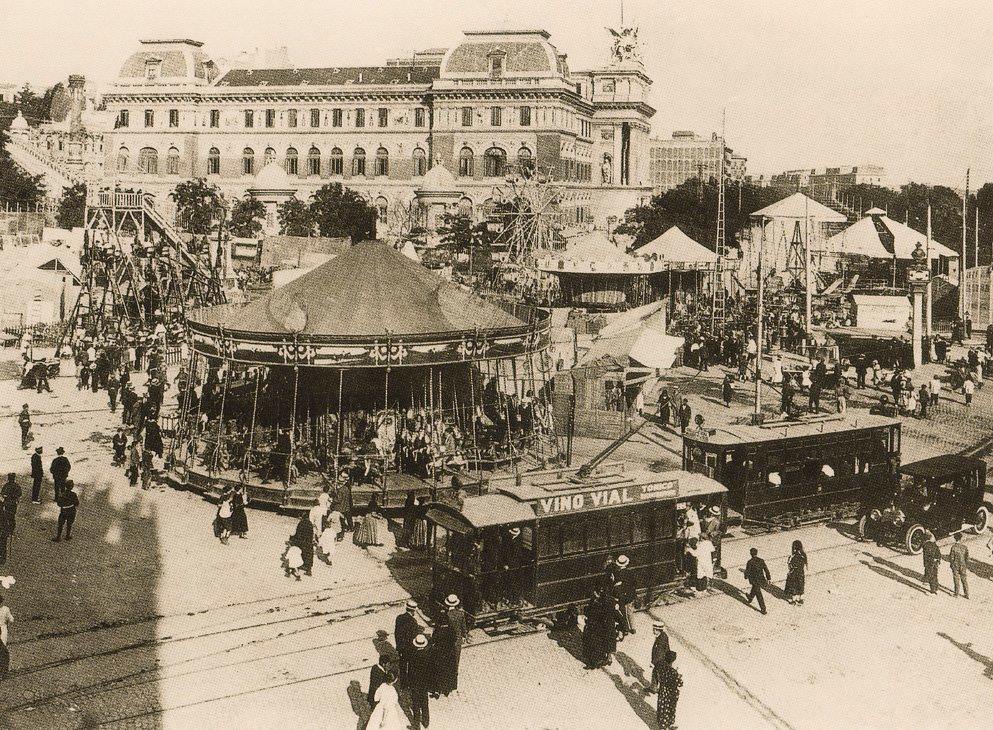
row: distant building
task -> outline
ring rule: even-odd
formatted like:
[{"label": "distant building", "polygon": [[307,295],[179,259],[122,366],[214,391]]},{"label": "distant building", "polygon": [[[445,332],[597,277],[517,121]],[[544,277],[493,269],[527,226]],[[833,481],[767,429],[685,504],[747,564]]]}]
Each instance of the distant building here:
[{"label": "distant building", "polygon": [[13,103],[16,94],[18,90],[16,84],[4,82],[0,82],[0,103]]},{"label": "distant building", "polygon": [[[709,138],[701,137],[690,131],[675,131],[670,138],[655,138],[650,141],[649,175],[654,191],[660,194],[694,178],[705,180],[717,179],[719,172],[719,163],[722,144],[716,132]],[[724,145],[726,173],[730,179],[737,182],[745,179],[747,159],[740,155],[734,155],[732,149]]]},{"label": "distant building", "polygon": [[788,188],[797,191],[805,192],[817,198],[833,198],[835,194],[861,184],[882,185],[885,174],[883,166],[874,165],[789,170],[771,177],[771,186]]}]

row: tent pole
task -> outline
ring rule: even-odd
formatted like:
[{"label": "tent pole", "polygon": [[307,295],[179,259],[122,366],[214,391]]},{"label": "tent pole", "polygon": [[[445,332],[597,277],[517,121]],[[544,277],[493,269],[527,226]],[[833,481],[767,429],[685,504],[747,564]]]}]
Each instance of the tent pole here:
[{"label": "tent pole", "polygon": [[224,411],[225,413],[226,397],[231,373],[227,361],[223,365],[225,371],[224,382],[222,390],[221,407],[219,420],[217,441],[212,461],[211,473],[216,472],[218,468],[220,453],[224,436],[225,426]]},{"label": "tent pole", "polygon": [[242,468],[247,479],[250,472],[252,451],[254,443],[254,437],[257,413],[257,405],[261,373],[261,369],[257,369],[255,376],[255,385],[253,399],[253,404],[245,460]]}]

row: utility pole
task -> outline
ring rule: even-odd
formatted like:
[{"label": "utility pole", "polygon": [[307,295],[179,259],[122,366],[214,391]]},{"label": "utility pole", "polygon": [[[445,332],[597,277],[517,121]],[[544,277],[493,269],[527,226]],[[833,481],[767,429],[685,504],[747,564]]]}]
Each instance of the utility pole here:
[{"label": "utility pole", "polygon": [[763,352],[764,329],[763,325],[764,313],[764,301],[763,260],[766,228],[764,215],[760,221],[762,228],[760,237],[757,274],[757,295],[758,299],[757,308],[756,370],[755,375],[754,407],[752,419],[753,423],[759,423],[762,417],[761,394],[761,368]]},{"label": "utility pole", "polygon": [[962,240],[959,268],[959,287],[958,308],[959,318],[964,320],[965,312],[965,273],[967,250],[967,209],[969,193],[970,169],[967,167],[966,178],[965,193],[963,197],[963,217]]},{"label": "utility pole", "polygon": [[729,253],[726,239],[725,224],[725,184],[724,186],[726,143],[725,138],[726,112],[722,117],[722,131],[720,139],[718,162],[718,196],[717,227],[715,249],[717,260],[714,278],[713,294],[711,312],[711,333],[715,332],[718,326],[724,323],[725,317],[726,295],[724,291],[724,275],[725,261]]},{"label": "utility pole", "polygon": [[927,210],[927,236],[926,247],[928,274],[925,297],[925,335],[930,343],[933,332],[932,327],[933,296],[931,260],[930,256],[932,235],[932,228],[931,205],[929,199]]},{"label": "utility pole", "polygon": [[813,278],[811,274],[811,256],[810,237],[811,231],[809,211],[809,197],[805,201],[804,262],[805,317],[805,328],[808,338],[812,332],[812,288]]}]

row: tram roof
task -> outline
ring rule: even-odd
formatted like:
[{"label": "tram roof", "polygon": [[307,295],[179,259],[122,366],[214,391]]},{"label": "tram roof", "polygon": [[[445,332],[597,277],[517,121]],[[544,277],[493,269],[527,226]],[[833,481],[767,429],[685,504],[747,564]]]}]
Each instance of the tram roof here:
[{"label": "tram roof", "polygon": [[521,327],[525,323],[495,304],[442,278],[388,245],[377,241],[366,241],[351,247],[332,260],[242,308],[225,310],[216,318],[198,314],[202,318],[224,320],[204,322],[230,331],[278,335],[292,334],[343,337],[425,335]]},{"label": "tram roof", "polygon": [[862,431],[870,429],[899,425],[900,420],[872,414],[858,414],[810,421],[782,422],[760,426],[738,424],[711,429],[704,435],[697,431],[686,433],[685,440],[697,443],[724,445],[730,445],[776,441],[847,431]]}]

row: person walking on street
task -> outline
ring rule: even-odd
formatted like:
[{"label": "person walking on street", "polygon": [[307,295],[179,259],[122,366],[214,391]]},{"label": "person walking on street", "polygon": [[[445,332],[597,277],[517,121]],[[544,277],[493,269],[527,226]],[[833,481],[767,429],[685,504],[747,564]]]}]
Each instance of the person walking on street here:
[{"label": "person walking on street", "polygon": [[801,540],[794,540],[792,544],[791,553],[788,563],[788,571],[785,588],[789,603],[796,605],[802,605],[804,600],[805,582],[805,577],[808,561]]},{"label": "person walking on street", "polygon": [[772,577],[764,560],[758,557],[758,550],[753,547],[750,551],[750,558],[745,567],[744,576],[749,581],[751,589],[747,596],[747,602],[750,606],[754,597],[757,601],[760,612],[765,616],[767,612],[762,589]]},{"label": "person walking on street", "polygon": [[725,374],[722,386],[722,399],[726,408],[730,408],[734,393],[734,389],[730,374]]},{"label": "person walking on street", "polygon": [[72,481],[66,481],[64,488],[57,497],[57,502],[60,508],[57,524],[57,533],[52,542],[61,542],[63,527],[65,528],[65,540],[69,541],[72,540],[72,529],[76,518],[77,510],[80,502],[78,496],[74,490],[74,485]]},{"label": "person walking on street", "polygon": [[925,536],[925,541],[922,547],[923,565],[924,569],[923,576],[923,582],[928,583],[931,594],[937,594],[939,590],[939,586],[938,570],[942,557],[940,550],[935,540],[935,536],[929,530]]},{"label": "person walking on street", "polygon": [[692,412],[687,398],[684,397],[678,411],[680,431],[681,434],[685,434],[686,430],[689,426],[691,422]]},{"label": "person walking on street", "polygon": [[32,439],[31,429],[32,423],[28,404],[24,404],[22,409],[18,417],[18,422],[21,432],[21,449],[27,449],[29,443]]},{"label": "person walking on street", "polygon": [[655,621],[653,624],[653,632],[655,635],[651,653],[652,679],[648,691],[657,693],[659,685],[659,678],[658,673],[664,666],[670,650],[670,640],[665,630],[664,624],[660,621]]},{"label": "person walking on street", "polygon": [[461,649],[461,641],[448,623],[447,614],[441,614],[431,639],[435,680],[432,690],[436,696],[440,695],[447,696],[458,689],[458,673]]},{"label": "person walking on street", "polygon": [[416,601],[411,600],[406,603],[405,612],[399,615],[395,621],[394,639],[399,658],[399,681],[406,686],[408,680],[410,660],[414,650],[413,644],[414,638],[421,633],[421,628],[416,618],[417,605]]},{"label": "person walking on street", "polygon": [[14,622],[14,618],[10,609],[4,602],[4,597],[0,593],[0,684],[5,679],[9,671],[10,659],[9,649],[10,635],[9,636],[10,628]]},{"label": "person walking on street", "polygon": [[682,677],[674,665],[677,654],[669,650],[660,666],[654,673],[658,681],[658,696],[656,717],[660,730],[675,730],[675,723],[676,709],[682,684]]},{"label": "person walking on street", "polygon": [[612,591],[614,596],[618,601],[620,612],[623,618],[620,628],[623,635],[636,633],[634,626],[634,604],[637,594],[637,585],[633,575],[628,569],[631,560],[625,555],[619,555],[616,560],[612,575],[611,585],[607,586],[608,592]]},{"label": "person walking on street", "polygon": [[968,582],[968,568],[969,554],[967,546],[961,542],[962,536],[961,532],[956,532],[954,536],[955,541],[950,549],[949,556],[949,561],[951,568],[953,580],[954,596],[958,597],[960,588],[961,587],[964,598],[969,599]]},{"label": "person walking on street", "polygon": [[430,719],[429,706],[429,695],[433,690],[435,682],[435,670],[432,654],[428,640],[423,633],[419,633],[412,641],[413,651],[409,658],[408,679],[412,717],[412,730],[420,730],[429,726]]},{"label": "person walking on street", "polygon": [[32,485],[31,500],[33,504],[40,504],[40,496],[41,488],[44,476],[44,470],[42,460],[43,447],[39,446],[35,448],[30,460],[31,466]]},{"label": "person walking on street", "polygon": [[380,686],[385,682],[390,675],[389,661],[387,655],[380,654],[377,664],[373,665],[370,672],[369,688],[367,692],[366,698],[370,708],[374,708],[376,704],[376,693]]},{"label": "person walking on street", "polygon": [[120,466],[124,464],[126,459],[127,437],[125,430],[121,426],[112,438],[112,446],[114,454],[112,463],[116,466]]},{"label": "person walking on street", "polygon": [[56,456],[53,460],[50,466],[50,472],[52,476],[54,484],[55,498],[57,502],[60,494],[65,488],[71,468],[70,460],[65,456],[64,448],[58,447],[56,450]]},{"label": "person walking on street", "polygon": [[107,379],[107,383],[106,387],[109,400],[109,406],[111,413],[116,413],[118,393],[120,388],[120,382],[116,372],[112,370]]},{"label": "person walking on street", "polygon": [[398,693],[395,685],[397,678],[393,673],[389,673],[377,687],[369,704],[374,706],[368,722],[365,726],[365,730],[407,730],[408,726],[406,715],[400,703]]},{"label": "person walking on street", "polygon": [[963,391],[966,407],[971,406],[975,389],[975,385],[970,376],[967,376],[964,381],[963,386]]}]

